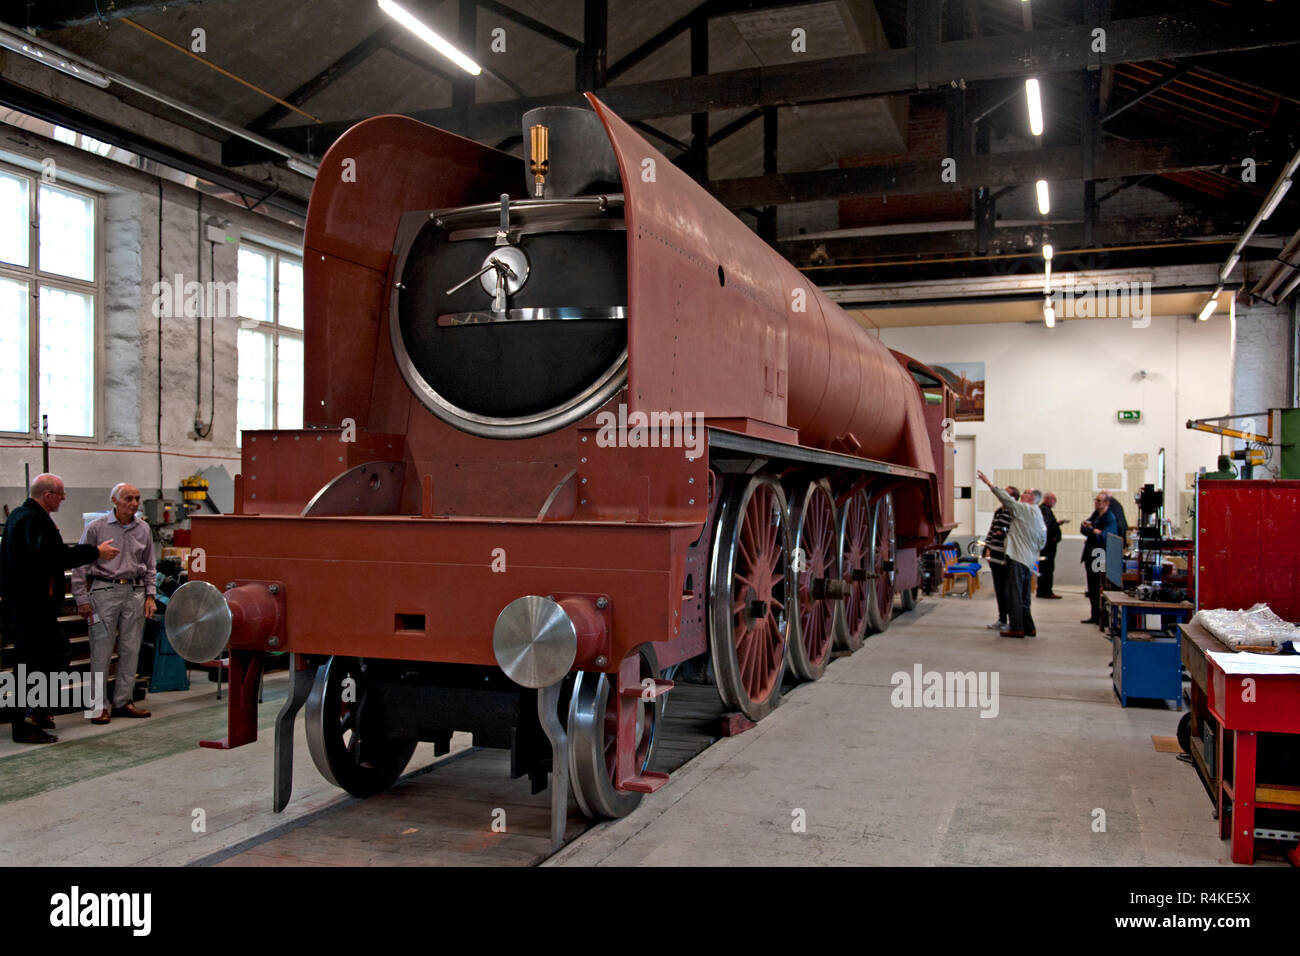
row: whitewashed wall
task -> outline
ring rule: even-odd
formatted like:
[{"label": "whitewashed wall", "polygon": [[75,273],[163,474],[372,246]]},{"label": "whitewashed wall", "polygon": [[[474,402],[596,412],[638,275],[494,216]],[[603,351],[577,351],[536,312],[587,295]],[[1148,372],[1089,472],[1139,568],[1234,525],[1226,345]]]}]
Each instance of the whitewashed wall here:
[{"label": "whitewashed wall", "polygon": [[[98,313],[97,396],[97,438],[93,441],[60,440],[51,448],[51,470],[63,477],[69,494],[56,519],[65,538],[76,538],[82,527],[81,513],[106,509],[109,489],[120,480],[139,485],[146,497],[154,497],[159,489],[158,406],[158,322],[153,313],[153,288],[158,276],[158,178],[15,127],[0,126],[0,161],[40,171],[41,159],[54,157],[60,178],[100,192],[100,261],[104,274],[103,299]],[[215,319],[215,414],[210,399],[210,319],[202,320],[202,419],[214,421],[208,438],[195,436],[196,319],[181,317],[163,319],[162,364],[161,480],[164,496],[179,501],[179,479],[216,464],[233,474],[238,470],[239,452],[236,443],[237,317]],[[171,180],[163,182],[162,276],[170,282],[179,273],[185,282],[198,280],[198,256],[202,255],[202,279],[228,282],[237,279],[237,248],[233,243],[216,245],[215,276],[210,274],[209,244],[198,240],[199,192]],[[14,508],[27,496],[23,483],[25,463],[33,476],[42,470],[41,446],[0,438],[0,502]],[[202,215],[227,218],[245,235],[300,246],[302,231],[218,198],[203,196]]]},{"label": "whitewashed wall", "polygon": [[[1054,328],[1016,323],[920,328],[885,328],[880,335],[885,344],[927,362],[985,362],[986,372],[985,421],[957,423],[957,435],[975,435],[976,467],[992,476],[996,469],[1021,468],[1024,453],[1045,453],[1048,469],[1087,469],[1096,472],[1123,472],[1124,453],[1147,453],[1150,464],[1144,481],[1154,481],[1157,453],[1163,445],[1168,456],[1167,481],[1171,492],[1182,488],[1184,474],[1203,466],[1214,467],[1220,444],[1219,438],[1185,429],[1187,419],[1227,414],[1233,407],[1232,337],[1227,318],[1222,315],[1202,324],[1189,317],[1154,317],[1149,328],[1133,329],[1127,319],[1062,321]],[[1116,413],[1122,409],[1140,409],[1143,418],[1139,424],[1119,424]],[[976,529],[982,534],[991,519],[991,510],[976,510]],[[1130,489],[1124,488],[1126,513],[1133,517]],[[1284,350],[1271,358],[1285,367]]]}]

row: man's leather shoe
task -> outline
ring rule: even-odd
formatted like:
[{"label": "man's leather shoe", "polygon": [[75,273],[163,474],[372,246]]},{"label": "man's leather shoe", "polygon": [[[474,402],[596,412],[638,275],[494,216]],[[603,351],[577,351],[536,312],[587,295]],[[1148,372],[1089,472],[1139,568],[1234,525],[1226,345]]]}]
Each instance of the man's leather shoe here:
[{"label": "man's leather shoe", "polygon": [[1024,632],[1024,637],[1036,637],[1036,630],[1033,630]]},{"label": "man's leather shoe", "polygon": [[44,744],[57,742],[59,738],[46,732],[32,723],[25,721],[13,727],[13,741],[20,743]]},{"label": "man's leather shoe", "polygon": [[1089,619],[1085,619],[1080,621],[1081,624],[1099,624],[1100,622],[1095,619],[1091,618]]},{"label": "man's leather shoe", "polygon": [[41,714],[33,717],[33,721],[38,728],[45,730],[52,730],[56,727],[54,720],[49,716],[45,714]]},{"label": "man's leather shoe", "polygon": [[94,717],[90,719],[92,724],[101,725],[108,724],[111,719],[109,708],[104,708]]},{"label": "man's leather shoe", "polygon": [[1053,594],[1043,595],[1039,595],[1040,599],[1062,599],[1062,595]]},{"label": "man's leather shoe", "polygon": [[151,716],[151,712],[147,710],[137,709],[133,703],[129,703],[121,707],[114,707],[112,711],[112,716],[117,717],[140,718],[147,718]]},{"label": "man's leather shoe", "polygon": [[1000,632],[1000,636],[1007,637],[1024,637],[1026,632],[1014,630],[1004,630]]}]

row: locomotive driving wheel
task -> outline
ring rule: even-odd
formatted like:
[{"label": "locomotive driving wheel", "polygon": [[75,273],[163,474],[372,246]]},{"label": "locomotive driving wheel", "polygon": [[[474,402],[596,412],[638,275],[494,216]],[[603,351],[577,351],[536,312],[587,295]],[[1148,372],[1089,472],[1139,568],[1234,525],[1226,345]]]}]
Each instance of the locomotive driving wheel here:
[{"label": "locomotive driving wheel", "polygon": [[887,629],[892,617],[895,597],[896,557],[895,522],[892,495],[884,494],[875,500],[872,512],[871,557],[873,577],[870,581],[868,615],[872,631],[878,633]]},{"label": "locomotive driving wheel", "polygon": [[798,583],[798,613],[790,618],[789,661],[792,670],[801,680],[816,680],[823,674],[830,659],[838,618],[838,603],[833,593],[839,585],[836,512],[831,494],[825,482],[813,481],[796,494],[790,510],[795,526],[792,571]]},{"label": "locomotive driving wheel", "polygon": [[[578,672],[571,695],[567,728],[571,739],[570,754],[570,778],[576,802],[586,816],[594,818],[621,818],[639,806],[643,793],[618,790],[615,785],[618,718],[618,699],[615,693],[616,675],[593,672]],[[653,757],[656,732],[663,713],[665,696],[648,701],[638,700],[636,719],[636,762],[638,771],[645,771]],[[659,677],[657,657],[649,644],[638,649],[642,679]]]},{"label": "locomotive driving wheel", "polygon": [[367,677],[371,665],[360,659],[335,656],[319,669],[305,707],[307,742],[313,760],[322,776],[354,796],[368,797],[387,789],[402,773],[415,750],[416,742],[390,739],[372,731],[377,721],[374,696],[368,696]]},{"label": "locomotive driving wheel", "polygon": [[868,576],[871,569],[871,525],[868,500],[865,491],[859,489],[845,502],[839,515],[838,546],[841,573],[846,589],[835,641],[836,647],[852,652],[861,646],[870,626],[871,581]]},{"label": "locomotive driving wheel", "polygon": [[785,663],[788,620],[797,614],[797,589],[791,586],[789,567],[791,538],[785,500],[779,484],[769,477],[742,478],[730,490],[720,512],[713,544],[709,596],[709,637],[718,691],[723,703],[753,721],[759,721],[777,705]]}]

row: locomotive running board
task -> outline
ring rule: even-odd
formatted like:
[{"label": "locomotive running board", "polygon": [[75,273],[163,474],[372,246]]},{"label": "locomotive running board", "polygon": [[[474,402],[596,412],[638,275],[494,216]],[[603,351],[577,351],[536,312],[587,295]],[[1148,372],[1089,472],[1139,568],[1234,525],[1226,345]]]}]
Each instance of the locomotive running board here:
[{"label": "locomotive running board", "polygon": [[735,452],[735,455],[712,455],[713,460],[720,458],[732,460],[759,458],[901,477],[929,480],[933,475],[923,470],[830,451],[826,451],[755,437],[721,429],[709,427],[708,438],[710,451]]}]

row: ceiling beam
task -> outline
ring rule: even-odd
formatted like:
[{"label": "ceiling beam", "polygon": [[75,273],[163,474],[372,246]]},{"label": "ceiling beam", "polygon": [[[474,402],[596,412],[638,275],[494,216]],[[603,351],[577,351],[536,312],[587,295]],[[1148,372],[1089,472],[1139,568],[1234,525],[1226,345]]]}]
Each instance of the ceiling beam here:
[{"label": "ceiling beam", "polygon": [[477,0],[477,4],[480,9],[497,15],[554,42],[576,51],[581,48],[582,42],[546,24],[494,0]]},{"label": "ceiling beam", "polygon": [[307,199],[281,190],[278,183],[257,180],[233,171],[220,164],[201,159],[189,152],[168,143],[149,138],[115,124],[98,113],[91,113],[54,100],[0,77],[0,103],[48,122],[76,130],[86,135],[207,180],[231,191],[264,201],[268,204],[299,218],[306,217]]},{"label": "ceiling beam", "polygon": [[93,0],[41,0],[37,4],[25,0],[5,0],[0,6],[0,19],[17,28],[33,28],[41,32],[105,22],[166,9],[176,9],[204,4],[205,0],[106,0],[98,3]]},{"label": "ceiling beam", "polygon": [[[1165,219],[1134,217],[1107,220],[1097,223],[1092,246],[1084,245],[1085,224],[1079,222],[1026,226],[998,226],[990,230],[986,255],[1006,255],[1027,252],[1040,252],[1045,236],[1059,252],[1179,240],[1221,238],[1225,241],[1234,241],[1242,226],[1241,220],[1231,217],[1177,216]],[[802,264],[829,259],[838,262],[884,262],[926,257],[974,254],[976,249],[976,229],[816,239],[799,238],[778,242],[777,249],[791,262]],[[1207,262],[1221,256],[1217,246],[1207,256]]]},{"label": "ceiling beam", "polygon": [[[1055,182],[1084,180],[1086,165],[1077,145],[962,157],[957,159],[955,182],[942,182],[939,159],[712,181],[708,190],[728,208],[823,200],[908,194],[963,192],[975,184],[988,187],[1019,185],[1043,179]],[[1165,139],[1109,142],[1097,146],[1092,173],[1094,179],[1114,179],[1130,176],[1217,168],[1239,163],[1241,155],[1270,156],[1274,151],[1264,142],[1233,141],[1222,137],[1175,141]]]},{"label": "ceiling beam", "polygon": [[1140,102],[1144,99],[1185,75],[1193,69],[1195,65],[1191,63],[1184,63],[1168,75],[1147,86],[1135,95],[1118,106],[1113,108],[1100,118],[1099,122],[1103,124]]},{"label": "ceiling beam", "polygon": [[[907,93],[949,86],[954,81],[974,82],[1084,70],[1098,62],[1099,54],[1091,53],[1091,28],[1083,25],[929,45],[922,70],[914,49],[893,49],[796,63],[608,87],[596,92],[623,119],[644,119],[711,111]],[[1238,18],[1230,22],[1200,12],[1113,21],[1107,33],[1107,64],[1174,58],[1300,44],[1300,38],[1268,17]],[[577,93],[564,94],[477,105],[466,120],[454,110],[438,109],[411,113],[414,119],[482,141],[493,141],[513,132],[525,110],[544,105],[581,105]],[[284,127],[274,131],[275,139],[292,148],[305,151],[309,129],[314,143],[330,142],[360,118],[342,122]]]},{"label": "ceiling beam", "polygon": [[[402,28],[396,24],[390,24],[376,31],[339,57],[310,79],[285,96],[285,100],[295,106],[300,106],[359,65],[373,53],[390,42],[400,33]],[[290,109],[276,103],[246,125],[253,132],[263,132],[290,113]]]}]

